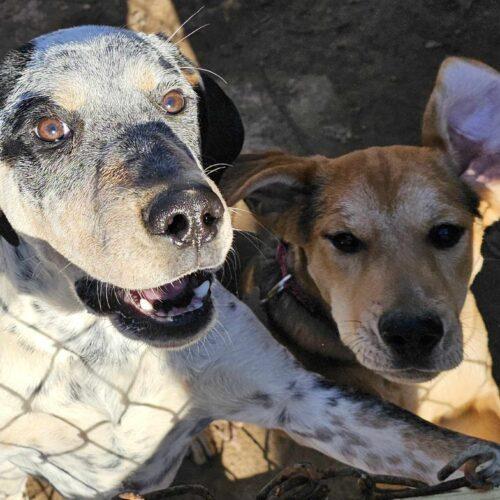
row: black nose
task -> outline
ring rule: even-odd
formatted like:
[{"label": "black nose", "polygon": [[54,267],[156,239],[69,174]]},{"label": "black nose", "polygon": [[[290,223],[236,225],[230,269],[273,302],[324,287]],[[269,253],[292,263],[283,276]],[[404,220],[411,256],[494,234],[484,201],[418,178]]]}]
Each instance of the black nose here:
[{"label": "black nose", "polygon": [[415,358],[421,356],[429,355],[442,338],[444,333],[443,325],[439,317],[433,313],[421,315],[415,315],[400,311],[390,311],[383,314],[380,319],[378,325],[380,334],[385,343],[398,355],[405,358]]},{"label": "black nose", "polygon": [[146,226],[150,233],[168,237],[171,241],[180,246],[201,245],[210,241],[217,235],[224,212],[224,208],[220,199],[209,187],[201,186],[160,193],[153,201],[145,214],[145,220]]}]

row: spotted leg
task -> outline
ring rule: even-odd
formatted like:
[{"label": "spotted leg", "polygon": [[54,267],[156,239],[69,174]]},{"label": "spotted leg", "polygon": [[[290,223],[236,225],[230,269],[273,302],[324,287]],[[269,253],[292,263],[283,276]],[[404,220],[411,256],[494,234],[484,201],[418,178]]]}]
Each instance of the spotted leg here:
[{"label": "spotted leg", "polygon": [[[199,400],[213,417],[256,423],[265,427],[282,429],[302,444],[316,449],[336,459],[371,473],[397,475],[434,483],[452,473],[458,468],[462,468],[479,483],[500,484],[500,446],[446,430],[425,421],[408,412],[377,398],[334,386],[322,378],[303,369],[282,346],[275,341],[248,308],[219,286],[215,286],[214,295],[219,312],[220,323],[231,336],[224,348],[217,349],[218,355],[206,367],[196,384]],[[478,475],[472,470],[480,461],[485,467]],[[472,457],[479,457],[479,461],[473,462]]]}]

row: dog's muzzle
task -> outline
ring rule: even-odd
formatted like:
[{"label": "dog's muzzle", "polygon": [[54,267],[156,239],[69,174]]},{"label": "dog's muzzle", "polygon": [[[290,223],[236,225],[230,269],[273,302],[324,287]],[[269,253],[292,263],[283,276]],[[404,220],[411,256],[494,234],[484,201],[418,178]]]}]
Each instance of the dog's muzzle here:
[{"label": "dog's muzzle", "polygon": [[138,290],[127,290],[104,283],[88,277],[78,280],[75,285],[78,296],[93,313],[108,316],[120,332],[127,337],[159,347],[179,348],[198,340],[207,330],[213,318],[214,313],[211,297],[212,272],[200,271],[188,275],[172,282],[155,288]]}]

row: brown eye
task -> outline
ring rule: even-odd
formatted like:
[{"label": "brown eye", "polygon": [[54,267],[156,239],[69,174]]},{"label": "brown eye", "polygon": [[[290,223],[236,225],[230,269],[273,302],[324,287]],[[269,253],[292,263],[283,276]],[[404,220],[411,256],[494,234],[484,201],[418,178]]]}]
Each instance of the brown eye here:
[{"label": "brown eye", "polygon": [[163,98],[162,105],[168,113],[173,115],[178,113],[182,111],[185,107],[185,99],[181,91],[177,90],[172,90],[167,93]]},{"label": "brown eye", "polygon": [[444,223],[446,224],[435,225],[428,233],[428,237],[432,245],[438,249],[442,250],[450,248],[454,246],[458,243],[462,236],[465,230],[463,227],[457,225]]},{"label": "brown eye", "polygon": [[351,233],[349,232],[340,232],[333,235],[327,235],[326,238],[339,250],[344,253],[352,254],[360,251],[365,248],[365,244]]},{"label": "brown eye", "polygon": [[40,120],[35,128],[35,133],[39,139],[48,142],[57,142],[61,140],[65,139],[70,135],[71,131],[66,123],[56,118],[51,118],[47,117]]}]

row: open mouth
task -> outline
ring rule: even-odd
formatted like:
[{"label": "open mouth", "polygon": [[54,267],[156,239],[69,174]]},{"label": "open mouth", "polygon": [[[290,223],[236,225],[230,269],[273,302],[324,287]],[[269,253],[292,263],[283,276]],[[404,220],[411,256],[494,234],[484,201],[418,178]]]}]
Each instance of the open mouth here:
[{"label": "open mouth", "polygon": [[178,348],[191,343],[200,338],[208,328],[214,315],[211,293],[212,273],[204,271],[198,271],[156,288],[137,290],[128,290],[113,286],[88,277],[78,280],[75,284],[76,291],[81,300],[95,313],[109,316],[122,335],[160,347]]}]

